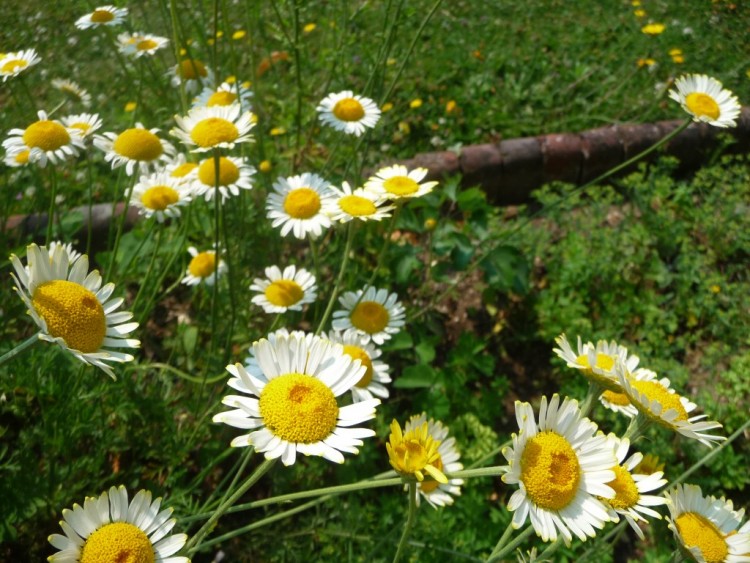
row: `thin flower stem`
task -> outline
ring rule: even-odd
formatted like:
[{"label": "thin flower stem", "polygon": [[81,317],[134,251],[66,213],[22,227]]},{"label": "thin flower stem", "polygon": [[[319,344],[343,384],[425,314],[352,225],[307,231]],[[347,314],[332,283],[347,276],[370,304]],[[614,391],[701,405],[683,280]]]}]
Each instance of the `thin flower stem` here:
[{"label": "thin flower stem", "polygon": [[55,165],[51,167],[50,181],[51,185],[50,196],[50,201],[47,219],[46,237],[45,240],[48,248],[52,238],[54,222],[57,191],[57,169]]},{"label": "thin flower stem", "polygon": [[[161,237],[163,229],[163,225],[156,226],[156,220],[154,219],[147,238],[143,241],[151,239],[155,228],[156,232],[154,246],[147,270],[139,285],[139,289],[133,302],[131,309],[134,313],[137,311],[137,307],[143,294],[154,267],[161,245]],[[140,247],[136,254],[136,255],[140,254]],[[142,320],[139,324],[143,324]]]},{"label": "thin flower stem", "polygon": [[469,470],[483,466],[485,462],[490,460],[494,458],[497,454],[502,452],[502,450],[511,445],[513,441],[508,440],[497,447],[467,467],[466,469]]},{"label": "thin flower stem", "polygon": [[[398,204],[393,213],[387,229],[384,242],[377,259],[376,264],[370,277],[364,288],[371,287],[376,277],[379,270],[382,266],[388,248],[390,244],[391,240],[400,211],[402,206]],[[364,296],[364,290],[360,297]]]},{"label": "thin flower stem", "polygon": [[599,555],[598,552],[602,547],[600,546],[609,545],[610,541],[622,531],[628,523],[623,519],[604,536],[598,537],[594,540],[594,544],[578,558],[578,563],[582,563],[590,557]]},{"label": "thin flower stem", "polygon": [[[490,556],[487,561],[487,563],[494,561],[500,561],[508,554],[514,550],[531,535],[534,530],[533,526],[530,525],[525,529],[503,548],[498,550],[496,545],[495,551]],[[512,528],[512,524],[508,526]]]},{"label": "thin flower stem", "polygon": [[550,544],[537,556],[537,560],[544,561],[555,553],[563,543],[563,539],[562,536],[558,536],[556,540]]},{"label": "thin flower stem", "polygon": [[595,400],[601,395],[603,388],[600,384],[590,379],[586,397],[580,407],[582,417],[587,417],[593,406]]},{"label": "thin flower stem", "polygon": [[296,132],[295,139],[295,147],[294,156],[292,160],[292,173],[295,174],[302,160],[301,155],[302,116],[303,98],[303,85],[301,69],[302,65],[302,60],[300,46],[300,27],[299,14],[300,8],[298,0],[293,0],[292,14],[293,16],[293,37],[292,46],[295,70],[296,98],[295,125]]},{"label": "thin flower stem", "polygon": [[495,547],[488,558],[489,562],[495,555],[500,552],[507,543],[514,530],[512,523],[512,517],[504,532],[498,541]]},{"label": "thin flower stem", "polygon": [[216,509],[213,514],[191,539],[185,545],[183,551],[191,555],[195,553],[202,540],[208,533],[214,529],[215,525],[218,521],[227,511],[232,506],[274,465],[276,459],[270,459],[261,463],[246,481],[227,499]]},{"label": "thin flower stem", "polygon": [[635,443],[638,438],[642,435],[646,428],[650,425],[651,421],[643,414],[639,411],[637,415],[631,421],[623,437],[629,439],[631,443]]},{"label": "thin flower stem", "polygon": [[170,0],[169,5],[169,9],[172,22],[173,40],[173,45],[176,64],[176,73],[179,78],[179,87],[181,108],[184,115],[187,111],[188,106],[184,77],[182,76],[180,58],[180,48],[179,25],[179,21],[177,15],[177,11],[176,0]]},{"label": "thin flower stem", "polygon": [[12,349],[8,352],[0,357],[0,365],[1,365],[19,355],[28,348],[34,344],[39,341],[39,337],[42,332],[37,332],[26,340]]},{"label": "thin flower stem", "polygon": [[392,563],[397,563],[403,553],[403,551],[408,542],[408,538],[416,518],[417,508],[417,482],[410,482],[408,488],[408,510],[407,519]]},{"label": "thin flower stem", "polygon": [[[216,344],[218,340],[217,335],[218,309],[218,287],[219,283],[218,274],[218,267],[221,259],[220,222],[221,207],[220,202],[220,175],[221,157],[219,149],[214,149],[213,153],[215,178],[214,183],[214,255],[215,259],[214,266],[214,282],[212,286],[211,299],[211,343],[208,358],[212,359],[215,352]],[[208,368],[212,362],[206,361],[204,368],[204,378],[208,376]],[[198,396],[202,398],[204,386],[202,384]]]},{"label": "thin flower stem", "polygon": [[86,255],[90,256],[93,232],[93,174],[92,157],[90,149],[87,148],[86,153],[87,184],[88,204],[87,228],[86,251]]},{"label": "thin flower stem", "polygon": [[333,289],[324,313],[315,332],[316,336],[321,332],[331,314],[343,280],[352,246],[356,227],[356,221],[350,221],[348,225],[347,238],[339,272]]},{"label": "thin flower stem", "polygon": [[120,215],[109,265],[105,277],[105,281],[108,281],[114,277],[118,250],[128,212],[128,207],[137,178],[135,174],[130,182],[125,195],[122,212]]}]

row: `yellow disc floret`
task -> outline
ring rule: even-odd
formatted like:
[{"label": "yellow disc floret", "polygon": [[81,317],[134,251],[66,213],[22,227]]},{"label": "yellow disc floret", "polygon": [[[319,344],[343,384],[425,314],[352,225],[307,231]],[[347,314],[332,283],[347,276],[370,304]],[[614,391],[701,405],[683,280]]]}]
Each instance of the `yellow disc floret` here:
[{"label": "yellow disc floret", "polygon": [[284,200],[284,210],[292,217],[298,219],[308,219],[316,215],[319,211],[321,207],[320,195],[313,189],[307,187],[295,188],[287,194]]},{"label": "yellow disc floret", "polygon": [[194,80],[200,77],[202,78],[207,76],[207,71],[205,66],[201,61],[193,59],[188,59],[181,62],[178,71],[180,76],[185,79],[190,79]]},{"label": "yellow disc floret", "polygon": [[186,176],[191,172],[199,166],[195,163],[187,162],[178,166],[171,172],[170,176],[177,178],[182,178]]},{"label": "yellow disc floret", "polygon": [[357,387],[366,388],[371,383],[373,375],[373,367],[371,359],[369,355],[365,350],[358,346],[352,345],[344,345],[344,353],[356,360],[360,360],[361,365],[365,367],[366,369],[365,373],[356,384]]},{"label": "yellow disc floret", "polygon": [[419,184],[415,181],[407,176],[393,176],[384,180],[383,187],[387,192],[397,196],[407,196],[416,193],[419,189]]},{"label": "yellow disc floret", "polygon": [[212,275],[216,270],[216,258],[215,253],[211,251],[202,252],[193,257],[188,266],[189,273],[198,278],[206,278]]},{"label": "yellow disc floret", "polygon": [[27,61],[23,59],[11,59],[3,63],[2,67],[0,67],[0,72],[7,73],[11,73],[15,72],[24,68],[28,65]]},{"label": "yellow disc floret", "polygon": [[393,468],[399,473],[414,476],[419,482],[423,482],[426,473],[442,483],[447,483],[447,478],[436,465],[440,457],[438,450],[440,441],[434,439],[429,432],[429,427],[427,422],[404,433],[397,421],[393,420],[391,424],[391,433],[386,446],[389,456],[389,460]]},{"label": "yellow disc floret", "polygon": [[23,140],[26,145],[31,148],[38,148],[45,151],[52,151],[56,150],[70,142],[70,136],[65,127],[55,121],[45,120],[40,120],[27,127],[23,134]]},{"label": "yellow disc floret", "polygon": [[235,93],[229,91],[221,90],[213,93],[208,99],[207,103],[207,107],[220,106],[228,106],[236,102],[237,96]]},{"label": "yellow disc floret", "polygon": [[700,550],[703,557],[707,563],[719,563],[725,561],[729,552],[727,544],[723,534],[711,521],[699,514],[692,512],[686,512],[675,518],[675,524],[686,547],[690,548],[696,547]]},{"label": "yellow disc floret", "polygon": [[118,135],[113,144],[113,150],[118,154],[132,160],[139,161],[151,161],[155,160],[161,156],[163,152],[163,147],[158,137],[153,133],[145,129],[139,128],[130,128]]},{"label": "yellow disc floret", "polygon": [[280,279],[272,282],[265,290],[265,296],[269,302],[273,305],[281,307],[289,307],[301,300],[304,296],[304,292],[301,286],[293,280]]},{"label": "yellow disc floret", "polygon": [[260,394],[259,407],[264,424],[272,434],[288,442],[310,444],[319,442],[331,435],[337,424],[339,409],[334,395],[330,388],[317,378],[305,374],[291,373],[271,379]]},{"label": "yellow disc floret", "polygon": [[[228,186],[236,182],[240,177],[240,169],[229,159],[222,156],[219,160],[219,169],[218,186]],[[214,159],[207,159],[200,164],[198,172],[198,177],[203,184],[210,186],[216,186],[217,182],[216,173],[216,168]]]},{"label": "yellow disc floret", "polygon": [[720,118],[720,107],[712,97],[703,93],[694,92],[687,95],[685,99],[685,103],[689,110],[697,117],[707,117],[713,120]]},{"label": "yellow disc floret", "polygon": [[554,432],[546,431],[537,434],[528,440],[524,449],[521,460],[521,478],[528,496],[535,505],[547,510],[559,510],[569,505],[578,492],[581,475],[580,465],[577,456],[570,443],[562,436]]},{"label": "yellow disc floret", "polygon": [[53,337],[62,339],[69,348],[85,353],[93,353],[100,349],[106,333],[106,320],[102,305],[93,293],[81,285],[67,280],[52,280],[41,284],[33,291],[32,302],[35,311],[46,323],[48,333]]},{"label": "yellow disc floret", "polygon": [[342,121],[349,122],[359,121],[364,117],[365,113],[363,106],[359,101],[353,98],[344,98],[336,103],[332,111],[335,117]]},{"label": "yellow disc floret", "polygon": [[340,208],[346,213],[355,217],[373,215],[377,210],[375,204],[369,199],[363,197],[352,195],[345,195],[339,199],[338,203]]},{"label": "yellow disc floret", "polygon": [[163,185],[158,186],[154,186],[145,191],[141,197],[141,201],[145,207],[152,210],[161,211],[165,210],[171,205],[175,204],[179,199],[179,195],[177,191],[171,187]]},{"label": "yellow disc floret", "polygon": [[158,44],[154,40],[150,39],[144,39],[136,43],[136,49],[140,51],[146,51],[154,49],[158,47]]},{"label": "yellow disc floret", "polygon": [[24,150],[15,155],[15,162],[19,164],[27,164],[29,159],[30,151],[28,150]]},{"label": "yellow disc floret", "polygon": [[350,319],[353,326],[369,334],[375,334],[384,330],[387,326],[390,319],[388,312],[384,306],[379,303],[372,301],[362,301],[356,305],[351,314]]},{"label": "yellow disc floret", "polygon": [[95,531],[86,539],[82,548],[79,563],[154,563],[156,559],[153,546],[147,535],[138,527],[132,524],[124,522],[117,522],[107,524]]},{"label": "yellow disc floret", "polygon": [[[427,493],[431,493],[439,487],[440,483],[436,480],[426,480],[419,483],[419,487],[421,491]],[[431,463],[437,469],[442,472],[443,468],[443,463],[439,453],[436,460]]]},{"label": "yellow disc floret", "polygon": [[606,390],[602,392],[602,398],[611,404],[619,406],[625,407],[631,404],[630,401],[625,393],[616,392],[611,390]]},{"label": "yellow disc floret", "polygon": [[217,146],[223,143],[231,143],[237,139],[239,135],[237,127],[231,122],[225,119],[217,117],[211,117],[202,120],[195,125],[190,133],[191,139],[199,146],[203,148],[208,148]]},{"label": "yellow disc floret", "polygon": [[[678,414],[673,422],[688,420],[688,415],[677,394],[669,392],[668,388],[656,381],[631,380],[631,386],[645,396],[649,402],[656,400],[662,407],[662,416],[666,411],[674,409]],[[655,418],[649,409],[645,409],[644,414],[671,428],[672,426],[662,420],[660,416]],[[636,401],[635,405],[640,409],[642,408]]]},{"label": "yellow disc floret", "polygon": [[90,18],[90,22],[102,24],[112,21],[114,19],[114,15],[111,11],[97,9],[91,14]]},{"label": "yellow disc floret", "polygon": [[610,499],[602,499],[615,509],[627,509],[636,505],[640,497],[636,484],[631,475],[623,466],[618,465],[612,468],[615,474],[615,479],[606,484],[615,491],[615,497]]}]

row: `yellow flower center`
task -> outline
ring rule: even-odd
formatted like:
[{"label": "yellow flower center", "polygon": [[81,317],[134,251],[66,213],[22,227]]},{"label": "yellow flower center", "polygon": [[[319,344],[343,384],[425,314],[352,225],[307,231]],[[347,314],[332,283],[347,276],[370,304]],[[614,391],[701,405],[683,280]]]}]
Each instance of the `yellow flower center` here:
[{"label": "yellow flower center", "polygon": [[336,426],[339,410],[335,397],[331,389],[318,379],[309,375],[290,373],[272,379],[264,388],[260,395],[259,407],[264,423],[271,433],[291,443],[317,443],[331,435]]},{"label": "yellow flower center", "polygon": [[35,289],[31,300],[36,313],[46,322],[48,334],[56,338],[62,338],[69,348],[85,353],[91,353],[99,350],[106,335],[106,320],[102,305],[93,293],[81,285],[67,280],[52,280],[41,284]]},{"label": "yellow flower center", "polygon": [[30,151],[28,150],[24,150],[20,152],[15,156],[15,162],[19,164],[27,164],[29,159]]},{"label": "yellow flower center", "polygon": [[213,93],[208,99],[207,103],[207,107],[220,106],[228,106],[232,104],[236,101],[237,97],[235,93],[228,91],[221,90]]},{"label": "yellow flower center", "polygon": [[145,39],[138,42],[135,48],[140,51],[147,51],[158,47],[158,43],[151,39]]},{"label": "yellow flower center", "polygon": [[114,14],[109,11],[105,10],[96,10],[91,14],[90,21],[94,23],[106,23],[112,21],[114,18]]},{"label": "yellow flower center", "polygon": [[199,166],[195,163],[187,162],[176,167],[171,173],[171,177],[181,178],[186,176],[196,168]]},{"label": "yellow flower center", "polygon": [[304,291],[299,284],[292,280],[281,279],[272,282],[265,290],[265,296],[271,304],[281,307],[290,307],[302,299],[304,295]]},{"label": "yellow flower center", "polygon": [[342,121],[349,122],[359,121],[364,117],[365,113],[363,106],[359,101],[353,98],[344,98],[336,103],[332,111],[335,117]]},{"label": "yellow flower center", "polygon": [[353,326],[369,334],[375,334],[384,330],[388,324],[390,317],[388,312],[384,306],[379,303],[372,301],[361,301],[353,310],[350,316],[350,319]]},{"label": "yellow flower center", "polygon": [[5,62],[0,69],[4,73],[12,73],[24,68],[28,65],[27,61],[23,59],[12,59]]},{"label": "yellow flower center", "polygon": [[191,139],[200,147],[205,148],[214,147],[222,143],[230,143],[237,139],[239,135],[237,127],[231,122],[225,119],[217,117],[211,117],[202,120],[195,125],[190,133]]},{"label": "yellow flower center", "polygon": [[686,547],[698,547],[707,563],[717,563],[725,561],[729,552],[728,547],[723,535],[717,527],[709,520],[700,514],[692,512],[686,512],[675,518],[675,523],[678,530]]},{"label": "yellow flower center", "polygon": [[355,217],[373,215],[376,211],[376,206],[372,201],[366,198],[354,195],[345,195],[338,200],[339,207],[346,213]]},{"label": "yellow flower center", "polygon": [[[419,483],[418,485],[421,490],[426,493],[431,493],[439,487],[440,483],[435,480],[426,480]],[[433,465],[437,469],[442,472],[443,468],[442,460],[439,453],[437,459],[433,461],[431,465]]]},{"label": "yellow flower center", "polygon": [[577,494],[581,477],[580,465],[576,454],[569,442],[562,436],[554,432],[548,431],[539,433],[527,441],[521,460],[521,475],[520,479],[524,485],[527,495],[535,505],[547,510],[558,510],[568,506]]},{"label": "yellow flower center", "polygon": [[373,367],[371,359],[368,353],[361,347],[353,345],[344,345],[344,353],[356,360],[360,360],[361,365],[366,368],[364,375],[361,378],[356,384],[357,387],[366,388],[371,383],[373,375]]},{"label": "yellow flower center", "polygon": [[[582,371],[587,378],[596,382],[607,389],[617,392],[621,391],[621,387],[612,374],[615,362],[615,358],[605,354],[597,353],[595,367],[590,365],[587,354],[581,355],[576,358],[576,363],[586,368]],[[605,374],[596,373],[593,368],[601,370],[605,372]]]},{"label": "yellow flower center", "polygon": [[383,184],[385,190],[389,193],[399,196],[404,196],[416,193],[419,189],[419,184],[415,181],[407,176],[394,176],[385,180]]},{"label": "yellow flower center", "polygon": [[694,92],[689,94],[686,96],[685,103],[690,111],[697,117],[707,117],[714,120],[719,118],[720,114],[720,107],[712,97],[703,93]]},{"label": "yellow flower center", "polygon": [[632,470],[633,474],[643,474],[650,475],[658,471],[663,471],[664,467],[664,463],[660,461],[659,457],[651,454],[646,454],[638,465]]},{"label": "yellow flower center", "polygon": [[83,122],[76,122],[70,125],[69,124],[69,128],[76,129],[82,132],[80,133],[85,135],[91,128],[91,126],[89,123]]},{"label": "yellow flower center", "polygon": [[200,61],[193,59],[189,59],[181,62],[178,72],[183,79],[190,80],[190,79],[195,80],[198,76],[203,77],[207,77],[207,71],[204,64]]},{"label": "yellow flower center", "polygon": [[391,434],[386,445],[392,467],[399,473],[414,475],[419,482],[423,482],[426,473],[440,482],[447,483],[447,478],[436,464],[440,458],[438,451],[440,441],[434,439],[429,432],[429,426],[427,422],[402,434],[400,426],[395,419],[391,425]]},{"label": "yellow flower center", "polygon": [[138,527],[132,524],[124,522],[117,522],[107,524],[90,534],[83,545],[79,561],[81,563],[155,563],[155,555],[153,546],[147,535]]},{"label": "yellow flower center", "polygon": [[[605,371],[610,371],[614,368],[615,359],[611,356],[599,353],[597,353],[596,358],[596,365],[593,367],[598,368]],[[590,368],[592,367],[590,364],[587,355],[581,355],[576,358],[576,363],[585,367]]]},{"label": "yellow flower center", "polygon": [[118,154],[131,160],[140,161],[151,161],[155,160],[161,156],[163,152],[163,147],[158,137],[153,133],[145,129],[139,128],[130,128],[118,135],[113,144],[113,150]]},{"label": "yellow flower center", "polygon": [[163,211],[171,205],[176,203],[179,199],[179,195],[176,190],[168,186],[161,185],[152,187],[145,191],[141,197],[141,201],[145,207],[152,210]]},{"label": "yellow flower center", "polygon": [[308,219],[316,215],[321,208],[321,204],[320,197],[316,191],[307,187],[301,187],[290,191],[286,196],[284,202],[284,210],[292,217],[298,219]]},{"label": "yellow flower center", "polygon": [[193,257],[189,264],[188,269],[193,276],[199,278],[206,278],[212,275],[216,269],[216,257],[214,252],[210,251],[202,252]]},{"label": "yellow flower center", "polygon": [[[671,409],[677,410],[678,415],[673,421],[687,421],[688,415],[680,400],[680,396],[675,393],[670,393],[666,387],[655,381],[645,381],[631,380],[631,386],[646,396],[649,402],[655,400],[662,405],[662,414]],[[658,417],[656,421],[662,421]],[[644,413],[649,415],[649,412]]]},{"label": "yellow flower center", "polygon": [[611,404],[619,406],[625,407],[631,404],[626,394],[624,393],[616,392],[608,389],[608,390],[603,391],[602,396],[603,399]]},{"label": "yellow flower center", "polygon": [[637,487],[630,473],[623,467],[623,466],[619,465],[612,468],[615,474],[615,479],[606,484],[615,491],[615,497],[611,499],[606,499],[606,502],[610,504],[614,509],[627,509],[636,505],[640,497]]},{"label": "yellow flower center", "polygon": [[52,151],[56,150],[70,142],[70,136],[65,127],[56,122],[48,120],[42,120],[32,124],[26,128],[23,134],[23,140],[26,145],[31,148],[38,148],[45,151]]},{"label": "yellow flower center", "polygon": [[[236,182],[240,177],[240,170],[232,161],[225,157],[220,157],[218,183],[219,186],[228,186]],[[202,162],[199,167],[198,174],[199,180],[204,184],[210,186],[217,186],[216,169],[214,159],[207,159]]]}]

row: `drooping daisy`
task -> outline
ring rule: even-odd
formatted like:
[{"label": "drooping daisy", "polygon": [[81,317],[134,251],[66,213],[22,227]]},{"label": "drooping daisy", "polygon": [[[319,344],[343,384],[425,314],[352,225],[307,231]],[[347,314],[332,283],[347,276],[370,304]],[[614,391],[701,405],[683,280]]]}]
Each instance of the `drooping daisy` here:
[{"label": "drooping daisy", "polygon": [[361,379],[351,388],[352,396],[354,402],[372,399],[375,396],[384,399],[389,397],[389,391],[385,384],[390,383],[389,366],[378,359],[382,355],[382,351],[371,342],[363,342],[362,336],[356,331],[351,330],[344,332],[332,331],[326,336],[329,340],[343,345],[345,353],[354,359],[359,360],[366,370]]},{"label": "drooping daisy", "polygon": [[97,270],[88,271],[88,258],[85,254],[72,261],[66,248],[61,245],[56,245],[52,254],[46,247],[33,244],[27,247],[27,269],[14,254],[10,258],[16,273],[12,275],[16,285],[15,290],[27,306],[30,315],[41,330],[39,338],[56,344],[83,362],[98,367],[114,378],[114,371],[104,362],[125,362],[133,360],[133,356],[108,348],[137,348],[141,345],[137,339],[126,338],[139,324],[135,322],[127,322],[133,317],[131,312],[114,312],[123,304],[124,298],[110,299],[115,287],[112,282],[102,286],[102,278]]},{"label": "drooping daisy", "polygon": [[399,301],[396,293],[388,293],[387,289],[379,289],[371,287],[353,292],[346,292],[338,299],[345,310],[334,311],[332,324],[333,328],[340,331],[355,330],[362,336],[365,343],[371,340],[380,345],[400,331],[405,322],[405,309]]},{"label": "drooping daisy", "polygon": [[[414,415],[407,422],[404,429],[406,434],[413,430],[417,430],[427,423],[429,435],[438,442],[438,459],[432,464],[445,473],[451,473],[463,470],[463,465],[459,462],[460,456],[456,446],[454,437],[448,437],[449,430],[441,422],[426,418],[426,413],[419,415]],[[446,484],[433,480],[425,480],[418,483],[418,490],[420,494],[416,499],[419,504],[419,497],[424,497],[427,502],[435,508],[453,504],[455,496],[459,496],[461,492],[460,487],[463,483],[463,479],[450,478]]]},{"label": "drooping daisy", "polygon": [[324,228],[331,227],[330,216],[334,209],[335,196],[330,190],[330,185],[324,178],[312,173],[304,173],[300,175],[284,178],[279,178],[273,185],[273,192],[269,194],[266,205],[267,217],[272,220],[272,227],[281,226],[281,235],[286,236],[291,231],[299,240],[309,235],[314,238],[320,236]]},{"label": "drooping daisy", "polygon": [[615,367],[619,382],[632,405],[650,420],[659,424],[686,437],[694,439],[711,448],[714,442],[724,441],[726,437],[706,433],[706,431],[723,427],[720,423],[713,421],[703,421],[708,415],[699,415],[688,418],[689,414],[697,408],[696,404],[679,395],[670,386],[670,381],[665,377],[657,381],[654,373],[648,370],[637,370],[631,373],[619,361]]},{"label": "drooping daisy", "polygon": [[381,111],[371,99],[355,94],[350,90],[330,94],[322,100],[316,109],[319,115],[321,122],[347,134],[358,136],[365,132],[366,128],[374,128],[380,117]]},{"label": "drooping daisy", "polygon": [[410,171],[405,166],[396,164],[382,168],[364,184],[364,189],[392,200],[420,197],[431,192],[438,182],[434,181],[421,182],[428,173],[427,168],[417,168]]},{"label": "drooping daisy", "polygon": [[447,484],[448,480],[443,472],[441,457],[438,449],[440,444],[439,440],[430,433],[430,427],[425,420],[418,426],[413,426],[403,432],[398,422],[394,419],[390,425],[391,433],[386,446],[391,466],[401,475],[413,477],[419,482],[423,482],[426,476],[430,477],[438,483]]},{"label": "drooping daisy", "polygon": [[[231,196],[238,196],[241,189],[248,190],[252,189],[251,178],[257,170],[243,158],[237,157],[221,156],[219,160],[218,181],[218,190],[222,202]],[[212,158],[208,158],[200,162],[193,186],[196,196],[203,196],[206,201],[211,201],[217,193],[216,161]]]},{"label": "drooping daisy", "polygon": [[149,175],[143,175],[133,189],[130,204],[139,208],[139,212],[147,218],[155,216],[158,222],[162,223],[168,217],[173,218],[181,216],[180,208],[191,201],[192,190],[190,185],[185,183],[179,179],[171,177],[168,172],[160,172]]},{"label": "drooping daisy", "polygon": [[670,90],[669,94],[670,98],[679,103],[686,112],[693,116],[693,120],[697,122],[704,122],[714,126],[723,128],[736,126],[736,120],[739,116],[741,107],[737,98],[731,91],[724,89],[722,83],[715,79],[704,75],[693,74],[679,77],[675,82],[676,90]]},{"label": "drooping daisy", "polygon": [[177,137],[188,147],[196,147],[192,152],[206,152],[218,148],[232,149],[237,143],[245,143],[254,141],[250,131],[254,125],[254,115],[249,111],[242,112],[239,104],[233,104],[228,106],[198,107],[190,110],[186,116],[175,116],[178,127],[171,129],[171,134]]},{"label": "drooping daisy", "polygon": [[161,163],[169,161],[175,153],[175,149],[171,143],[158,137],[159,128],[146,129],[141,123],[137,123],[135,127],[127,129],[119,134],[108,132],[101,135],[96,135],[94,139],[94,145],[105,153],[105,161],[111,162],[112,169],[125,165],[127,175],[132,176],[137,167],[141,174],[145,174],[151,171]]},{"label": "drooping daisy", "polygon": [[127,490],[122,486],[112,487],[98,497],[86,497],[83,507],[75,503],[72,510],[64,508],[60,524],[65,535],[53,534],[47,538],[54,548],[60,550],[47,559],[54,563],[118,563],[122,562],[189,563],[189,558],[173,555],[182,549],[187,540],[187,534],[170,534],[177,520],[171,517],[173,508],[161,510],[161,497],[153,500],[151,492],[141,489],[129,503]]},{"label": "drooping daisy", "polygon": [[78,134],[83,139],[88,139],[93,137],[94,133],[100,129],[102,125],[102,121],[98,114],[83,113],[66,116],[61,118],[62,123],[70,130]]},{"label": "drooping daisy", "polygon": [[638,466],[643,458],[642,454],[637,452],[626,459],[630,445],[629,439],[620,439],[613,434],[607,435],[615,451],[617,463],[612,469],[617,477],[606,484],[616,492],[614,498],[604,499],[605,506],[609,507],[611,520],[616,521],[619,515],[623,515],[641,540],[645,536],[636,521],[647,521],[644,515],[654,518],[661,519],[661,515],[649,507],[666,504],[667,500],[663,496],[647,495],[642,494],[662,487],[668,482],[663,477],[663,472],[659,471],[649,474],[635,473],[634,469]]},{"label": "drooping daisy", "polygon": [[52,86],[64,94],[70,101],[82,104],[84,107],[88,108],[91,104],[91,96],[87,91],[71,80],[63,79],[53,79],[51,82]]},{"label": "drooping daisy", "polygon": [[111,5],[97,7],[92,13],[82,16],[75,22],[75,26],[80,29],[86,29],[99,26],[113,26],[121,24],[127,16],[128,12],[127,8],[117,8]]},{"label": "drooping daisy", "polygon": [[342,182],[342,188],[330,187],[331,191],[336,195],[335,206],[335,211],[330,218],[334,221],[344,223],[355,219],[363,221],[373,220],[378,221],[390,216],[394,206],[383,206],[385,199],[380,196],[361,188],[353,190],[347,182]]},{"label": "drooping daisy", "polygon": [[196,248],[191,246],[188,251],[192,258],[189,264],[184,277],[182,283],[188,285],[197,285],[203,283],[210,286],[214,284],[218,278],[226,272],[227,267],[225,262],[216,256],[215,250],[210,250],[199,252]]},{"label": "drooping daisy", "polygon": [[681,548],[695,561],[715,563],[722,562],[732,563],[747,561],[750,550],[750,533],[739,531],[741,514],[733,510],[732,503],[722,498],[718,499],[712,496],[704,497],[699,486],[688,484],[677,486],[666,494],[670,515],[668,519],[669,527],[673,532]]},{"label": "drooping daisy", "polygon": [[41,60],[34,49],[29,49],[20,51],[7,53],[0,58],[0,74],[4,82],[9,78],[16,76],[30,67],[38,64]]},{"label": "drooping daisy", "polygon": [[637,416],[638,410],[629,401],[627,394],[606,389],[599,395],[599,400],[606,408],[630,418]]},{"label": "drooping daisy", "polygon": [[119,51],[125,55],[135,58],[139,58],[143,56],[152,56],[159,50],[166,47],[170,41],[166,38],[150,34],[136,33],[121,33],[117,38]]},{"label": "drooping daisy", "polygon": [[179,88],[181,83],[184,83],[185,90],[188,94],[192,94],[202,89],[206,85],[214,84],[214,78],[213,71],[201,61],[197,59],[185,59],[171,69],[170,73],[172,76],[171,81],[172,87]]},{"label": "drooping daisy", "polygon": [[9,154],[14,155],[29,150],[28,161],[39,164],[43,168],[48,161],[54,164],[75,156],[84,145],[79,135],[56,120],[49,120],[45,111],[38,111],[38,120],[24,129],[15,128],[10,130],[8,138],[3,141],[3,146]]},{"label": "drooping daisy", "polygon": [[554,348],[553,352],[566,362],[568,367],[580,370],[585,377],[607,389],[621,394],[622,390],[614,370],[615,365],[618,359],[622,361],[629,372],[635,371],[640,359],[634,355],[630,355],[626,347],[619,345],[614,341],[608,342],[601,340],[594,344],[590,342],[583,344],[579,335],[576,354],[573,350],[567,340],[566,335],[562,334],[554,340],[560,348]]},{"label": "drooping daisy", "polygon": [[519,489],[510,497],[507,510],[514,512],[512,526],[518,530],[530,516],[532,526],[544,542],[557,540],[558,531],[569,546],[573,533],[582,541],[595,536],[595,528],[601,529],[610,519],[607,509],[598,498],[612,499],[616,492],[608,485],[616,476],[612,469],[617,463],[614,450],[603,434],[597,434],[597,425],[581,415],[577,401],[567,398],[561,403],[556,393],[549,402],[542,396],[538,426],[531,404],[516,402],[516,418],[519,425],[519,433],[512,436],[512,445],[501,452],[510,463],[502,479],[506,484],[519,484]]},{"label": "drooping daisy", "polygon": [[360,378],[364,369],[344,353],[341,346],[319,337],[309,338],[293,333],[287,336],[278,335],[272,340],[260,339],[253,347],[258,369],[253,372],[248,371],[239,363],[226,367],[235,381],[230,386],[252,396],[228,395],[221,402],[234,409],[216,415],[212,420],[252,431],[232,439],[231,445],[236,447],[251,445],[268,459],[280,458],[286,466],[295,464],[297,454],[321,456],[336,463],[343,463],[344,459],[342,452],[356,454],[363,438],[374,436],[374,430],[354,426],[375,417],[375,408],[381,401],[374,399],[340,407],[336,398],[347,392]]},{"label": "drooping daisy", "polygon": [[315,302],[317,289],[315,277],[305,269],[298,269],[293,265],[289,265],[282,271],[277,265],[265,268],[266,279],[260,278],[255,278],[249,290],[260,293],[252,298],[252,302],[262,307],[266,313],[283,313],[289,310],[300,311],[304,304]]},{"label": "drooping daisy", "polygon": [[218,88],[205,87],[201,93],[194,101],[194,107],[204,107],[227,106],[235,104],[239,104],[244,111],[250,110],[251,106],[252,91],[242,83],[235,81],[232,83],[228,82],[224,82]]}]

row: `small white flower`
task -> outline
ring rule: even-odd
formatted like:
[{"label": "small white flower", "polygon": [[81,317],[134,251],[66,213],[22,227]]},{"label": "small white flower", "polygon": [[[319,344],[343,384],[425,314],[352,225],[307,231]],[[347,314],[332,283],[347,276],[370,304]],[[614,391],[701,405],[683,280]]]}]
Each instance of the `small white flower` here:
[{"label": "small white flower", "polygon": [[297,269],[293,264],[281,270],[277,265],[265,268],[266,279],[260,278],[255,278],[249,290],[260,293],[252,298],[252,302],[262,307],[266,313],[284,313],[289,310],[300,311],[304,304],[315,302],[317,289],[315,277],[305,269]]},{"label": "small white flower", "polygon": [[374,128],[380,117],[381,111],[371,99],[355,94],[350,90],[330,94],[322,100],[316,109],[319,113],[319,119],[325,124],[345,133],[360,136],[368,128]]}]

